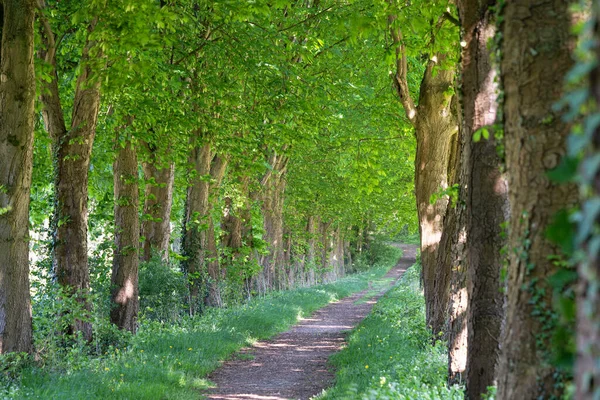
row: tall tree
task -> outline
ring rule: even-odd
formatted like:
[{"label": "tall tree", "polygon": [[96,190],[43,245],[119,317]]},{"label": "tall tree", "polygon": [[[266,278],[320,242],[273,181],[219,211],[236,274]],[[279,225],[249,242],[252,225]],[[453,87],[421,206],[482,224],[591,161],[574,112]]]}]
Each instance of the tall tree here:
[{"label": "tall tree", "polygon": [[561,115],[553,110],[553,105],[561,98],[564,77],[572,65],[571,53],[574,43],[571,33],[572,17],[568,11],[569,3],[562,0],[542,1],[524,0],[517,2],[507,2],[504,11],[501,75],[504,92],[504,127],[507,175],[511,208],[508,242],[508,286],[505,325],[501,340],[501,352],[498,370],[498,400],[559,397],[562,391],[556,380],[556,369],[549,363],[550,333],[553,327],[549,317],[552,292],[547,279],[558,269],[549,256],[559,254],[560,249],[546,238],[545,231],[554,215],[560,210],[571,206],[577,201],[577,189],[570,185],[559,185],[550,181],[545,173],[558,165],[565,151],[565,139],[571,127],[561,120]]},{"label": "tall tree", "polygon": [[[41,56],[51,69],[49,79],[42,88],[43,118],[47,130],[53,140],[56,160],[55,181],[55,191],[56,201],[54,213],[54,271],[60,285],[65,288],[67,293],[75,296],[84,309],[91,309],[85,297],[89,291],[89,273],[87,249],[88,215],[88,174],[100,102],[100,88],[99,63],[102,59],[100,50],[93,35],[98,23],[98,17],[93,17],[88,23],[74,92],[70,127],[68,129],[59,92],[59,79],[57,65],[57,37],[46,14],[47,10],[42,1],[41,21],[43,29],[43,47],[40,51]],[[91,322],[77,319],[70,328],[70,332],[81,332],[87,340],[91,339],[92,331]]]},{"label": "tall tree", "polygon": [[[188,188],[184,221],[183,251],[185,256],[184,267],[190,282],[190,313],[196,313],[200,302],[214,306],[222,304],[218,284],[221,278],[213,219],[211,213],[214,207],[216,190],[220,187],[227,165],[227,160],[216,152],[210,138],[206,135],[200,135],[192,139],[193,147],[189,161],[193,169],[193,175]],[[206,289],[206,293],[203,293],[202,288]]]},{"label": "tall tree", "polygon": [[34,29],[35,5],[33,0],[2,0],[0,4],[0,33],[1,37],[0,58],[0,253],[3,259],[0,265],[0,353],[11,352],[31,352],[33,348],[31,311],[29,285],[29,213],[34,127],[35,76],[34,71]]},{"label": "tall tree", "polygon": [[283,272],[283,256],[284,248],[283,243],[284,223],[283,218],[284,196],[286,184],[285,176],[289,159],[286,155],[273,152],[269,158],[269,164],[271,167],[263,176],[260,183],[263,189],[261,198],[265,233],[264,238],[269,247],[269,253],[264,255],[260,258],[260,262],[263,268],[262,276],[267,287],[278,289],[285,287],[285,278]]},{"label": "tall tree", "polygon": [[[436,293],[434,286],[437,263],[437,252],[442,233],[443,221],[448,203],[447,196],[440,196],[432,205],[431,198],[435,193],[448,188],[449,176],[453,174],[452,151],[458,129],[455,104],[453,100],[455,72],[452,66],[444,65],[452,55],[442,51],[435,51],[429,54],[419,91],[418,103],[414,102],[408,78],[408,63],[407,48],[398,16],[394,15],[389,18],[390,31],[396,51],[396,69],[394,77],[394,84],[408,120],[414,127],[417,144],[415,163],[415,191],[421,238],[421,256],[426,307],[427,323],[435,334],[443,330],[444,319],[436,316],[443,316],[446,311],[436,311],[436,296],[448,296],[448,293]],[[432,32],[439,32],[444,23],[455,22],[453,18],[448,13],[442,14],[435,20],[429,22]],[[439,35],[432,33],[431,40],[434,44]],[[449,30],[450,35],[455,31]]]},{"label": "tall tree", "polygon": [[128,330],[132,332],[136,331],[137,316],[139,307],[138,292],[138,277],[140,238],[138,206],[139,202],[138,181],[138,168],[137,153],[130,137],[121,142],[118,136],[116,142],[117,152],[113,167],[114,181],[115,246],[114,251],[111,284],[111,294],[112,306],[110,314],[111,322],[121,329]]},{"label": "tall tree", "polygon": [[502,229],[503,223],[508,216],[507,184],[500,169],[501,160],[498,154],[494,128],[498,106],[497,101],[496,69],[492,66],[490,44],[495,34],[496,25],[492,11],[496,4],[496,0],[463,0],[458,3],[463,31],[463,51],[461,59],[463,129],[468,150],[463,153],[469,158],[464,160],[469,176],[463,178],[467,183],[463,187],[466,192],[466,256],[468,311],[466,381],[466,398],[479,399],[494,382],[499,350],[499,340],[503,311],[503,295],[500,289],[500,272],[502,265],[501,249],[504,244]]},{"label": "tall tree", "polygon": [[144,173],[145,185],[145,191],[143,211],[143,219],[141,227],[141,234],[144,239],[142,260],[149,261],[152,256],[153,251],[157,252],[163,260],[168,259],[169,253],[169,245],[171,232],[170,219],[173,200],[173,189],[175,174],[175,164],[171,161],[165,160],[161,160],[159,149],[148,143],[144,143],[150,158],[142,164]]}]

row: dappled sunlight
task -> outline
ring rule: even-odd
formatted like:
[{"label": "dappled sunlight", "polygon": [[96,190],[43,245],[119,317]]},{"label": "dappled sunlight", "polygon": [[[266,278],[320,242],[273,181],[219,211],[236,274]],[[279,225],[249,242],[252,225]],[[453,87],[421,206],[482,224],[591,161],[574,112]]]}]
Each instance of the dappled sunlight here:
[{"label": "dappled sunlight", "polygon": [[119,290],[115,298],[115,301],[120,304],[125,304],[133,297],[135,289],[133,284],[131,280],[131,278],[128,278],[125,283],[123,287]]}]

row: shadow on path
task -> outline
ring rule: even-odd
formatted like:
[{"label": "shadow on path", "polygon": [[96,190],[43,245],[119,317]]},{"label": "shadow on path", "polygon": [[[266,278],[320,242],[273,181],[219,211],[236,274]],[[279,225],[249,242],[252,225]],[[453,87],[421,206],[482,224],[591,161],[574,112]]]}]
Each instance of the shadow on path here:
[{"label": "shadow on path", "polygon": [[240,351],[237,360],[227,361],[208,378],[215,383],[217,387],[204,394],[210,399],[234,400],[241,399],[267,400],[308,399],[320,393],[324,389],[332,385],[335,376],[327,364],[328,358],[340,349],[344,342],[346,332],[352,329],[364,319],[377,301],[402,275],[415,261],[416,245],[395,245],[403,250],[403,255],[396,266],[389,271],[386,277],[393,279],[392,283],[376,295],[365,301],[356,302],[368,292],[368,289],[331,304],[317,311],[308,318],[301,319],[299,323],[288,331],[277,336],[272,340],[258,342],[255,346]]}]

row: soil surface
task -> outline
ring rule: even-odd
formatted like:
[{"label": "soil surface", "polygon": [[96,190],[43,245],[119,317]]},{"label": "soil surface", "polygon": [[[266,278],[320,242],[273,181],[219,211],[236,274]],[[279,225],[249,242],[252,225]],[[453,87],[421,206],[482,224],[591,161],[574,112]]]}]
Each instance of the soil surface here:
[{"label": "soil surface", "polygon": [[[402,275],[415,261],[416,245],[396,245],[403,249],[403,256],[395,267],[385,277],[393,279],[392,283],[375,295],[368,290],[358,293],[320,309],[308,318],[301,319],[298,325],[268,341],[261,341],[251,348],[243,349],[230,361],[226,362],[208,377],[217,385],[205,394],[209,399],[221,399],[232,400],[245,399],[262,400],[309,399],[333,384],[334,374],[327,362],[329,357],[343,346],[347,332],[352,329],[366,317],[376,302]],[[365,295],[364,301],[358,301]]]}]

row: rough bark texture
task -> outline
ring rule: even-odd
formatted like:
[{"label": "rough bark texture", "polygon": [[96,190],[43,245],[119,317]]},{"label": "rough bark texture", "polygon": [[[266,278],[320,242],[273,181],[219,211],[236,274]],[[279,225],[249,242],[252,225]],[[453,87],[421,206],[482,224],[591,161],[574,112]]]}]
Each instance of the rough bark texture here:
[{"label": "rough bark texture", "polygon": [[440,198],[433,204],[429,203],[431,196],[440,190],[448,188],[448,167],[450,163],[452,137],[457,131],[457,122],[451,106],[451,99],[447,94],[454,84],[454,71],[445,71],[439,70],[434,73],[435,62],[431,61],[426,71],[421,87],[418,110],[415,125],[415,131],[417,139],[417,150],[415,162],[415,190],[420,227],[421,241],[421,254],[427,322],[435,334],[443,329],[432,317],[436,314],[435,307],[435,296],[434,283],[437,266],[437,252],[443,226],[443,220],[448,204],[447,198]]},{"label": "rough bark texture", "polygon": [[141,234],[144,239],[142,258],[143,262],[150,260],[153,251],[158,253],[163,260],[167,260],[169,256],[169,246],[171,230],[170,227],[170,218],[173,200],[173,191],[175,166],[173,162],[163,165],[160,164],[160,160],[157,159],[157,149],[146,146],[150,154],[149,160],[143,163],[144,178],[146,182],[145,188],[144,207],[144,216],[141,228]]},{"label": "rough bark texture", "polygon": [[[442,333],[447,337],[448,333],[449,307],[451,293],[450,288],[453,270],[455,237],[457,233],[458,213],[459,211],[457,203],[453,205],[448,205],[443,222],[443,227],[437,254],[437,267],[435,268],[433,286],[433,303],[431,321],[431,325],[433,329],[434,337],[437,340]],[[458,173],[460,166],[460,158],[458,157],[459,137],[459,133],[452,136],[451,147],[451,155],[449,163],[448,180],[449,187],[458,183]]]},{"label": "rough bark texture", "polygon": [[458,127],[452,103],[452,90],[455,74],[453,70],[442,70],[437,64],[446,57],[440,54],[435,55],[428,63],[420,88],[418,107],[412,99],[407,78],[407,58],[401,30],[394,25],[396,18],[392,16],[389,20],[391,37],[396,47],[396,71],[394,83],[407,117],[414,127],[417,141],[417,149],[415,161],[415,187],[421,244],[422,278],[426,303],[426,314],[427,324],[436,334],[444,328],[439,319],[435,320],[434,315],[443,315],[445,310],[436,310],[435,291],[434,285],[437,266],[437,252],[442,233],[443,221],[448,203],[446,195],[431,205],[430,199],[433,194],[448,187],[452,153],[452,136],[456,134]]},{"label": "rough bark texture", "polygon": [[[216,259],[216,250],[213,221],[210,214],[213,206],[212,197],[220,185],[226,168],[226,161],[217,155],[212,148],[210,143],[195,146],[190,157],[190,163],[194,166],[195,176],[188,189],[184,225],[183,250],[187,258],[183,265],[190,282],[190,310],[192,314],[196,313],[200,300],[204,301],[208,299],[208,303],[219,300],[213,283],[209,283],[211,279],[218,279],[221,273],[215,272],[215,265],[209,260],[212,256]],[[207,289],[206,296],[200,299],[202,284]],[[213,288],[209,289],[210,284]]]},{"label": "rough bark texture", "polygon": [[[596,400],[600,395],[600,284],[600,258],[598,254],[591,254],[588,248],[588,259],[580,263],[578,267],[579,277],[579,284],[577,296],[577,353],[575,378],[576,382],[576,400]],[[600,67],[596,66],[590,73],[591,94],[595,100],[596,106],[595,112],[598,113],[600,109]],[[600,60],[600,1],[594,0],[594,32],[596,43],[595,54],[596,60]],[[596,128],[593,138],[593,147],[587,156],[589,160],[600,152],[600,128]],[[600,174],[596,173],[593,184],[593,196],[600,197]],[[586,246],[592,244],[588,242]]]},{"label": "rough bark texture", "polygon": [[502,335],[498,379],[498,400],[560,397],[562,385],[556,385],[555,369],[548,362],[550,324],[542,322],[538,314],[550,307],[552,291],[546,280],[557,270],[548,256],[559,254],[559,249],[545,238],[545,230],[556,212],[574,204],[577,199],[577,189],[570,185],[559,185],[550,181],[545,172],[557,166],[565,151],[565,140],[571,128],[553,110],[553,105],[562,97],[563,79],[572,65],[571,52],[573,41],[571,37],[571,18],[568,11],[569,3],[562,0],[543,1],[533,0],[506,3],[504,16],[501,72],[505,96],[504,106],[506,161],[511,209],[510,230],[508,241],[509,254],[506,320]]},{"label": "rough bark texture", "polygon": [[139,202],[138,183],[138,166],[136,150],[130,141],[126,141],[125,147],[119,147],[113,166],[114,176],[114,193],[115,203],[114,207],[115,225],[115,244],[111,282],[111,296],[112,306],[110,314],[111,322],[121,329],[136,332],[137,316],[139,308],[138,289],[139,243],[139,221],[138,206]]},{"label": "rough bark texture", "polygon": [[[68,293],[77,294],[77,299],[83,308],[89,310],[90,306],[85,298],[89,290],[89,274],[87,253],[88,185],[88,174],[100,100],[100,80],[97,71],[92,66],[93,61],[90,53],[94,46],[94,42],[86,41],[80,63],[80,71],[76,84],[71,121],[71,128],[67,131],[63,111],[58,94],[58,79],[56,70],[55,47],[54,36],[47,21],[42,18],[41,22],[44,29],[43,37],[45,48],[39,53],[52,67],[51,75],[52,80],[44,85],[41,99],[44,107],[42,113],[46,127],[53,140],[56,160],[55,179],[55,189],[56,201],[54,215],[54,271],[59,283]],[[91,323],[77,319],[68,331],[73,332],[81,332],[86,340],[91,340],[92,331]],[[96,22],[92,22],[88,28],[88,33],[93,32]]]},{"label": "rough bark texture", "polygon": [[2,257],[0,264],[0,353],[13,352],[32,352],[32,320],[29,288],[28,227],[30,187],[31,183],[34,124],[35,77],[34,70],[34,26],[35,6],[33,0],[5,0],[0,5],[1,46],[0,51],[0,253]]},{"label": "rough bark texture", "polygon": [[440,267],[436,279],[439,275],[440,285],[445,284],[445,280],[448,279],[449,292],[447,304],[447,321],[446,328],[448,344],[448,367],[449,373],[448,380],[450,384],[464,383],[467,357],[467,307],[468,303],[467,284],[467,276],[465,258],[465,247],[467,239],[466,220],[467,183],[471,172],[469,168],[471,138],[467,138],[462,128],[458,137],[460,158],[455,159],[455,166],[458,173],[459,193],[456,208],[450,208],[446,216],[438,257]]},{"label": "rough bark texture", "polygon": [[499,340],[503,311],[503,296],[500,289],[500,272],[502,265],[501,249],[505,242],[502,236],[502,224],[508,216],[508,188],[500,169],[501,160],[498,155],[492,127],[496,120],[497,108],[497,96],[496,73],[491,64],[489,43],[495,34],[495,22],[489,8],[495,6],[495,0],[462,0],[459,4],[465,46],[462,55],[462,93],[463,127],[465,138],[471,139],[477,130],[485,127],[490,133],[489,139],[483,138],[477,142],[469,139],[470,152],[467,167],[471,172],[466,187],[466,225],[467,229],[466,260],[468,298],[467,331],[466,399],[479,399],[494,382],[499,350]]}]

